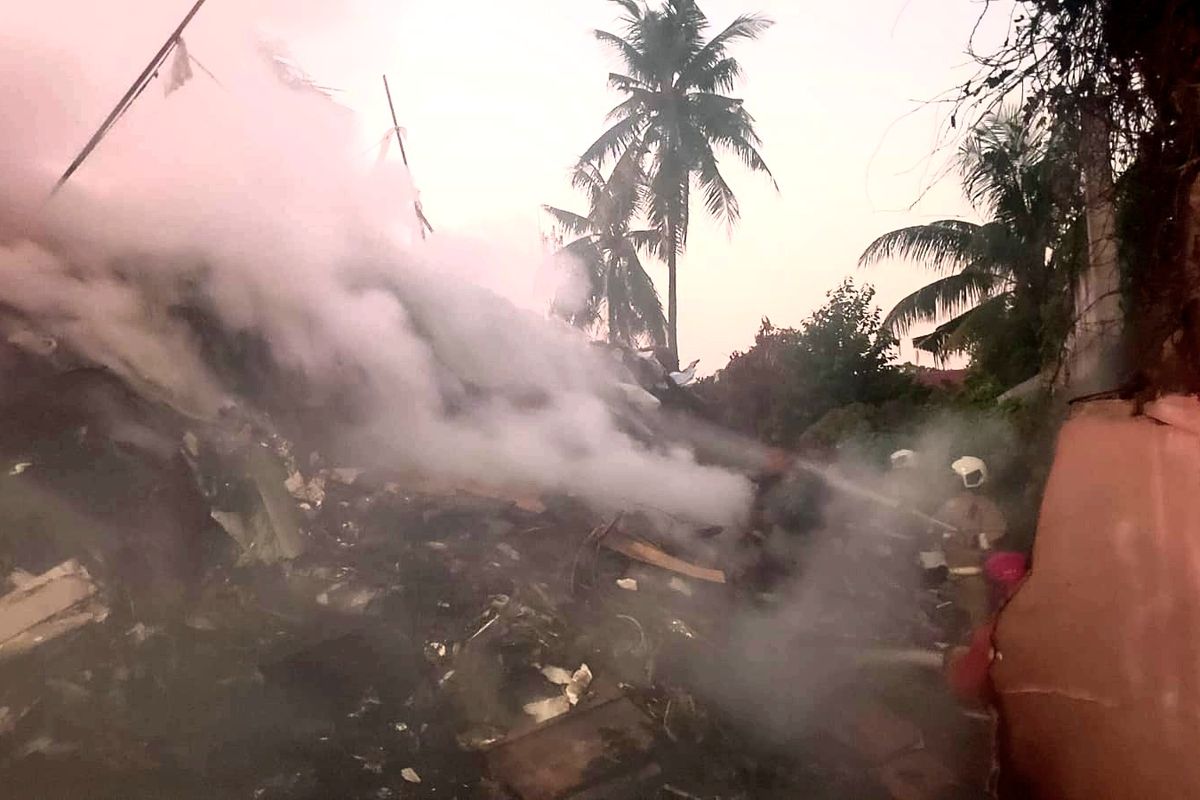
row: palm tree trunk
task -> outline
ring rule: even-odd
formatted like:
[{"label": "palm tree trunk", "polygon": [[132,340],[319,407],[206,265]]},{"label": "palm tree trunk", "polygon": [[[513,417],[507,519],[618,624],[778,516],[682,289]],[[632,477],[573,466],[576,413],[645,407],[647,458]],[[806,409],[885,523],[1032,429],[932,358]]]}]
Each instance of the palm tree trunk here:
[{"label": "palm tree trunk", "polygon": [[615,267],[611,264],[607,267],[605,282],[605,302],[607,310],[607,339],[610,344],[614,344],[620,341],[617,322],[617,309],[618,303],[614,301]]},{"label": "palm tree trunk", "polygon": [[678,334],[677,269],[677,236],[676,221],[673,219],[668,222],[667,262],[668,276],[668,349],[672,363],[666,366],[671,370],[678,370],[679,366]]}]

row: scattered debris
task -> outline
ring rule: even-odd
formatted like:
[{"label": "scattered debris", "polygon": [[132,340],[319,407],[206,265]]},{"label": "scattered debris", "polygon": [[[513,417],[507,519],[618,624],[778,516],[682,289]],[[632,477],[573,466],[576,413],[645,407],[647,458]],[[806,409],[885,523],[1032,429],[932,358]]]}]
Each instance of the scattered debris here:
[{"label": "scattered debris", "polygon": [[600,540],[602,546],[620,553],[630,558],[697,579],[720,584],[726,583],[726,576],[723,571],[696,566],[667,554],[646,542],[634,538],[618,530],[612,530]]},{"label": "scattered debris", "polygon": [[626,383],[618,383],[617,387],[626,401],[631,405],[644,412],[656,411],[661,405],[661,401],[652,394],[639,386]]},{"label": "scattered debris", "polygon": [[573,672],[563,668],[554,666],[545,666],[540,671],[547,680],[556,685],[564,686],[572,682]]},{"label": "scattered debris", "polygon": [[[23,443],[4,452],[5,464],[37,464],[25,479],[0,482],[0,511],[16,506],[0,523],[0,560],[10,593],[0,598],[0,782],[18,776],[20,752],[52,778],[54,760],[72,752],[89,754],[82,773],[164,781],[154,796],[193,796],[188,781],[202,772],[240,796],[276,800],[336,795],[351,800],[461,796],[468,785],[486,794],[480,771],[486,763],[498,798],[596,800],[614,797],[747,797],[748,771],[761,769],[782,786],[827,758],[847,759],[816,770],[823,775],[858,774],[873,787],[896,785],[916,767],[889,762],[922,749],[908,747],[881,764],[862,754],[796,748],[795,758],[763,757],[758,745],[680,663],[730,663],[746,650],[729,635],[741,609],[789,599],[753,571],[781,535],[767,528],[756,538],[734,528],[699,528],[648,510],[604,517],[570,497],[534,494],[528,487],[495,486],[330,466],[346,456],[321,437],[294,443],[275,432],[272,421],[233,409],[218,422],[171,418],[137,474],[120,471],[153,436],[114,448],[104,425],[71,423],[62,440],[100,465],[86,480],[112,472],[113,485],[136,485],[126,497],[167,497],[170,512],[154,518],[152,539],[126,532],[135,509],[112,513],[107,495],[78,500],[82,480],[53,487],[105,521],[101,526],[54,524],[39,547],[9,548],[42,484],[74,469]],[[930,642],[952,640],[906,609],[870,626],[891,638],[854,647],[837,638],[845,671],[935,669],[941,658]],[[871,569],[879,555],[838,542],[836,575]],[[871,606],[909,608],[886,593],[903,591],[885,577],[870,583]],[[40,642],[108,616],[25,659],[6,659],[20,643]],[[632,399],[618,410],[636,436],[653,437]],[[835,611],[863,607],[853,585],[826,605]],[[845,636],[847,617],[823,614],[821,636]],[[179,467],[182,499],[158,475],[166,462]],[[915,574],[914,548],[889,557]],[[740,591],[706,590],[695,582],[736,583]],[[663,397],[679,390],[660,369]],[[12,615],[45,600],[22,624]],[[83,796],[53,787],[46,796]],[[19,674],[26,663],[38,664],[32,677]],[[188,710],[188,725],[177,725],[180,707]]]},{"label": "scattered debris", "polygon": [[321,474],[307,481],[299,471],[292,473],[284,482],[285,487],[291,496],[298,500],[309,503],[314,506],[320,506],[326,498],[325,479]]},{"label": "scattered debris", "polygon": [[694,381],[699,359],[691,362],[687,367],[680,371],[674,372],[670,372],[669,376],[676,386],[685,386]]},{"label": "scattered debris", "polygon": [[392,491],[398,493],[410,492],[447,498],[460,494],[478,498],[485,498],[510,503],[521,510],[531,513],[538,514],[546,512],[546,505],[538,495],[527,490],[517,489],[507,489],[502,487],[485,485],[476,481],[432,478],[427,476],[413,476],[404,482],[389,485]]},{"label": "scattered debris", "polygon": [[161,633],[161,628],[157,626],[147,626],[142,622],[138,622],[127,631],[127,635],[137,644],[142,644],[152,637]]},{"label": "scattered debris", "polygon": [[371,587],[359,586],[349,581],[343,581],[335,584],[317,595],[315,599],[317,604],[329,607],[345,613],[360,614],[366,612],[372,603],[384,593],[382,589]]},{"label": "scattered debris", "polygon": [[919,553],[919,559],[922,568],[926,570],[935,570],[941,567],[948,567],[946,558],[943,552],[939,550],[932,551],[923,551]]},{"label": "scattered debris", "polygon": [[564,694],[528,703],[523,706],[523,711],[534,718],[536,722],[541,723],[566,713],[571,710],[571,704],[567,696]]},{"label": "scattered debris", "polygon": [[100,622],[107,618],[109,611],[97,595],[98,591],[88,572],[78,561],[70,560],[30,580],[25,581],[14,591],[0,598],[0,658],[11,657],[92,622]]},{"label": "scattered debris", "polygon": [[484,751],[505,738],[505,732],[496,726],[487,725],[459,734],[456,738],[459,747],[467,751]]},{"label": "scattered debris", "polygon": [[12,732],[16,728],[17,718],[16,714],[7,706],[0,706],[0,737],[4,736]]},{"label": "scattered debris", "polygon": [[585,663],[581,667],[572,674],[571,679],[564,687],[564,692],[568,700],[572,706],[577,705],[580,700],[587,691],[592,682],[593,678],[591,671]]},{"label": "scattered debris", "polygon": [[568,707],[534,730],[498,744],[487,753],[487,761],[491,775],[502,784],[514,790],[522,800],[551,800],[565,796],[585,783],[636,769],[646,762],[654,738],[649,719],[626,697],[620,697],[566,714]]},{"label": "scattered debris", "polygon": [[694,593],[692,586],[684,580],[678,577],[672,577],[668,583],[669,588],[687,597],[692,597]]},{"label": "scattered debris", "polygon": [[334,480],[344,485],[353,485],[363,473],[365,470],[358,468],[350,468],[342,467],[329,470],[329,476]]}]

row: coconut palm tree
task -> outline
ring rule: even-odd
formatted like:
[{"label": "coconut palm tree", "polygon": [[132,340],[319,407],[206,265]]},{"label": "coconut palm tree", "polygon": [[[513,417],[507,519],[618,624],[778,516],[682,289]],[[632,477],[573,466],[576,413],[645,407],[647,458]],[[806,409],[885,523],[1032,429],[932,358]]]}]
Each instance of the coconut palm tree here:
[{"label": "coconut palm tree", "polygon": [[[1032,347],[1039,359],[1048,355],[1048,348],[1061,343],[1071,286],[1079,266],[1080,223],[1077,170],[1060,132],[1038,133],[1015,109],[999,111],[980,125],[959,150],[958,165],[967,199],[987,222],[980,224],[958,219],[946,219],[888,232],[871,243],[859,258],[860,267],[895,258],[911,260],[943,275],[904,298],[885,316],[884,325],[900,336],[916,323],[946,320],[931,333],[912,339],[915,347],[940,356],[971,349],[986,339],[1006,338],[1006,347]],[[1041,363],[1030,365],[1035,372]]]},{"label": "coconut palm tree", "polygon": [[719,169],[718,153],[732,153],[752,172],[771,173],[757,149],[762,143],[741,100],[727,96],[742,73],[738,61],[728,54],[729,46],[740,40],[754,40],[773,23],[760,15],[742,15],[705,42],[709,22],[694,0],[666,0],[658,9],[632,0],[611,0],[624,8],[623,36],[597,29],[595,36],[619,55],[625,69],[609,75],[609,85],[626,96],[609,114],[611,125],[583,154],[581,161],[601,164],[635,146],[646,152],[649,221],[660,233],[668,272],[668,348],[678,362],[678,320],[677,259],[686,246],[692,183],[703,192],[706,211],[731,228],[739,216],[738,200]]},{"label": "coconut palm tree", "polygon": [[571,258],[570,265],[578,270],[586,289],[582,300],[566,304],[556,301],[554,312],[579,327],[592,327],[603,319],[608,341],[632,345],[641,339],[660,346],[665,341],[665,323],[661,302],[652,281],[641,263],[640,253],[652,253],[658,249],[659,235],[656,230],[631,228],[641,206],[644,177],[641,173],[637,150],[631,148],[616,165],[607,180],[594,164],[579,164],[573,176],[573,185],[587,194],[590,212],[585,216],[550,206],[543,207],[565,234],[577,237],[559,251]]}]

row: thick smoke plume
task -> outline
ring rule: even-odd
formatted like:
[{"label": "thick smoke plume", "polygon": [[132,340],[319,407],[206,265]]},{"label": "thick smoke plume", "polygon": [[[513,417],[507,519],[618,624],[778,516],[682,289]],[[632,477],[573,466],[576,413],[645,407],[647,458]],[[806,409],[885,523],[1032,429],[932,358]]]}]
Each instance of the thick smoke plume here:
[{"label": "thick smoke plume", "polygon": [[[642,504],[705,521],[729,523],[745,512],[750,485],[739,475],[698,464],[688,451],[653,451],[620,431],[610,409],[614,378],[609,364],[575,332],[510,304],[462,279],[461,259],[479,257],[480,249],[439,231],[432,243],[421,243],[413,213],[414,190],[398,158],[379,162],[363,148],[353,113],[320,93],[284,81],[261,43],[283,30],[330,26],[336,14],[361,14],[363,32],[386,30],[396,12],[364,3],[279,3],[211,0],[185,34],[189,52],[199,59],[190,82],[166,96],[167,65],[65,188],[47,202],[54,181],[190,4],[146,0],[91,4],[51,0],[35,4],[7,4],[0,38],[0,298],[39,331],[129,378],[160,388],[177,405],[206,418],[237,398],[206,365],[192,331],[165,310],[178,301],[202,303],[228,332],[251,332],[269,341],[273,358],[320,391],[341,392],[349,384],[361,397],[358,435],[380,460],[443,475],[569,491],[598,504]],[[339,21],[349,52],[360,41]],[[363,43],[378,43],[380,35],[364,33]]]}]

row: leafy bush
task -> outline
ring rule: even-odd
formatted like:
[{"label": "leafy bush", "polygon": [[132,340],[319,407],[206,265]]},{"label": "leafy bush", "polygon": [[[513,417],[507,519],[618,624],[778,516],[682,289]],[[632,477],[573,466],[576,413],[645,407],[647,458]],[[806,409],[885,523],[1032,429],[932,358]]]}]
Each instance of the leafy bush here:
[{"label": "leafy bush", "polygon": [[[880,311],[872,305],[875,290],[870,286],[859,287],[848,278],[827,295],[828,301],[797,328],[776,328],[765,317],[751,349],[732,354],[728,365],[714,376],[699,383],[698,390],[725,425],[778,445],[792,447],[800,445],[806,431],[830,412],[857,404],[872,406],[899,401],[920,403],[929,393],[891,362],[898,342],[881,325]],[[874,410],[843,411],[825,423],[826,432],[815,431],[808,444],[817,447],[828,445],[837,438],[839,426],[862,433],[873,427]]]}]

